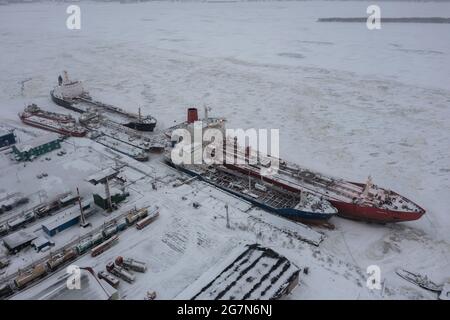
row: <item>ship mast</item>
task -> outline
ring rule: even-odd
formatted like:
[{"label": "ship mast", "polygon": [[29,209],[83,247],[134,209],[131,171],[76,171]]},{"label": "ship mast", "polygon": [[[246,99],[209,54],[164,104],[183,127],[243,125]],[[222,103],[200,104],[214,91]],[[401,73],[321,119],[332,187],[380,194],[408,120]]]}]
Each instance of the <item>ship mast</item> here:
[{"label": "ship mast", "polygon": [[366,185],[363,192],[363,197],[366,198],[368,197],[369,192],[371,189],[373,185],[371,176],[369,175],[368,179],[367,180]]},{"label": "ship mast", "polygon": [[65,69],[63,72],[64,78],[64,83],[69,83],[68,73]]}]

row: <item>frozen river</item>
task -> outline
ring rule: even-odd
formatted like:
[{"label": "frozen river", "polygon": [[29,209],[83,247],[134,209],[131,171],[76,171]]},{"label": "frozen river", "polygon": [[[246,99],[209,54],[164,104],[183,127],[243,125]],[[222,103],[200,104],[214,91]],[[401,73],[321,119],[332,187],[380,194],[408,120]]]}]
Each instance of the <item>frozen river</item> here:
[{"label": "frozen river", "polygon": [[[367,17],[366,8],[373,3],[362,1],[303,1],[297,2],[203,3],[160,2],[139,4],[101,4],[81,2],[81,31],[69,31],[65,25],[67,4],[43,4],[4,6],[0,7],[2,52],[2,64],[18,60],[16,48],[25,53],[24,57],[32,64],[34,55],[40,56],[39,48],[45,49],[47,55],[55,54],[60,57],[55,63],[64,58],[63,51],[77,59],[78,51],[90,50],[98,56],[107,55],[109,46],[127,46],[130,50],[155,48],[173,50],[184,54],[259,63],[270,63],[294,66],[313,66],[328,69],[344,70],[361,74],[387,77],[403,82],[446,88],[450,71],[450,24],[382,24],[382,29],[369,31],[364,23],[318,23],[317,19],[323,17]],[[450,3],[408,2],[380,2],[381,17],[445,16],[450,10]],[[103,51],[97,50],[104,42],[109,43]],[[11,41],[23,41],[19,47],[12,45]],[[67,43],[73,43],[74,48],[68,47]]]}]

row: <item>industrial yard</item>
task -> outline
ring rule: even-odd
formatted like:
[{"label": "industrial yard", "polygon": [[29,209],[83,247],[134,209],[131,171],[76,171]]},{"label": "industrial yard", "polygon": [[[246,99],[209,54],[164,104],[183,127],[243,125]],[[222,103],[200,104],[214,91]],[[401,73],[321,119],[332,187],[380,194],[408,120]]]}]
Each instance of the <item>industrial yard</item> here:
[{"label": "industrial yard", "polygon": [[[108,228],[112,221],[121,221],[131,209],[147,207],[160,213],[158,217],[142,230],[133,225],[118,233],[119,241],[108,250],[93,258],[88,250],[69,262],[82,267],[91,267],[97,272],[104,270],[108,262],[120,255],[128,255],[147,264],[149,270],[144,274],[138,274],[132,284],[122,280],[117,290],[121,299],[144,299],[148,291],[156,291],[158,299],[173,299],[195,279],[226,257],[231,250],[253,243],[267,244],[281,252],[295,251],[302,254],[289,258],[300,268],[308,267],[311,263],[318,264],[320,270],[331,278],[335,271],[334,264],[344,276],[348,267],[356,274],[342,280],[356,289],[363,290],[365,280],[363,271],[331,254],[322,253],[318,246],[325,237],[321,229],[315,231],[301,224],[277,217],[256,208],[247,202],[197,181],[183,182],[191,180],[189,176],[185,175],[166,165],[159,154],[152,155],[152,162],[142,163],[110,150],[86,138],[68,138],[61,143],[61,149],[67,152],[62,156],[56,156],[56,150],[29,162],[15,162],[7,152],[2,153],[2,166],[15,169],[3,170],[2,181],[13,183],[19,179],[24,186],[43,182],[40,197],[30,197],[29,203],[1,216],[3,222],[39,205],[63,190],[74,191],[79,188],[83,206],[88,200],[92,207],[84,211],[91,226],[81,228],[77,222],[53,234],[45,231],[51,225],[63,225],[73,215],[79,216],[79,205],[74,203],[45,217],[37,219],[22,227],[19,231],[49,239],[54,243],[49,250],[39,252],[29,244],[12,256],[2,245],[2,254],[10,260],[9,266],[2,269],[2,279],[14,279],[20,269],[45,261],[49,255],[75,247],[91,235]],[[104,187],[91,183],[101,177],[110,175],[117,171],[121,179],[126,181],[123,185],[129,195],[111,214],[95,203],[92,195]],[[49,286],[67,272],[64,267],[48,273],[46,277],[33,282],[31,288],[14,294],[12,298],[18,299],[35,298],[44,287]],[[230,226],[227,228],[225,204],[229,207]],[[35,172],[47,172],[48,176],[38,179]],[[28,137],[23,134],[19,139],[24,140]],[[21,192],[33,192],[24,188]],[[200,203],[196,209],[193,203]],[[369,298],[371,293],[367,290],[366,294]],[[112,177],[110,184],[115,184]]]},{"label": "industrial yard", "polygon": [[[324,48],[335,45],[323,23],[315,35],[293,43],[289,32],[280,37],[286,41],[277,52],[261,50],[266,40],[251,32],[265,30],[264,18],[275,24],[275,31],[267,30],[267,36],[276,43],[280,31],[297,21],[291,12],[305,12],[299,28],[313,27],[316,9],[325,14],[331,10],[320,1],[314,4],[286,3],[263,3],[255,14],[250,3],[187,3],[85,4],[86,29],[76,34],[57,28],[59,4],[28,4],[21,7],[5,6],[0,13],[0,40],[12,44],[0,53],[5,71],[0,80],[0,299],[83,299],[89,300],[222,299],[443,299],[450,277],[449,199],[448,108],[450,93],[439,80],[439,63],[450,55],[448,43],[434,49],[443,55],[395,50],[413,46],[416,39],[375,38],[386,55],[394,50],[397,62],[408,55],[428,66],[420,72],[429,76],[429,82],[396,68],[364,69],[364,60],[341,64],[332,57],[322,67],[314,57],[324,55]],[[283,172],[268,179],[253,172],[257,166],[188,167],[174,165],[167,156],[175,145],[169,134],[175,129],[192,126],[195,121],[203,119],[214,128],[280,128],[280,154]],[[206,28],[210,16],[226,25],[233,16],[238,5],[241,22],[251,33],[240,36],[218,26],[211,31],[211,43],[198,36],[198,29]],[[15,54],[14,46],[30,48],[39,29],[61,45],[56,47],[48,38],[34,54]],[[123,14],[133,19],[123,21],[125,36],[96,22]],[[70,290],[67,286],[71,266],[81,267],[80,290]],[[17,19],[47,19],[39,28],[18,24],[6,14],[13,9]],[[380,267],[380,288],[371,287],[368,272],[370,266]],[[238,50],[232,45],[218,52],[220,41],[247,43]],[[365,41],[364,32],[348,30],[359,41]],[[401,10],[400,2],[386,5],[392,13]],[[449,4],[433,4],[431,12],[446,9]],[[284,19],[280,26],[273,20],[272,11]],[[158,13],[164,12],[173,24],[158,19]],[[304,59],[288,52],[303,49]],[[242,149],[240,156],[246,159],[248,149]],[[350,49],[340,47],[337,56]],[[145,40],[139,35],[151,31]],[[33,8],[35,17],[24,9]],[[417,4],[416,11],[428,4]]]}]

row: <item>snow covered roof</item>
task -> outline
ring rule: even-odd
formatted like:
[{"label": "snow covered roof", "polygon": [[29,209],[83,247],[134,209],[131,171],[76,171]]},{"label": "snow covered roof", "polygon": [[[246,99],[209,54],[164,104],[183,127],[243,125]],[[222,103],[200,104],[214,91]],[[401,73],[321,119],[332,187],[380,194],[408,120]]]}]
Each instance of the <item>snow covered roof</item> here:
[{"label": "snow covered roof", "polygon": [[298,278],[299,268],[289,261],[288,259],[269,248],[263,247],[257,244],[253,244],[235,249],[226,259],[208,271],[182,292],[176,299],[187,299],[210,300],[224,299],[225,300],[244,300],[248,299],[255,300],[275,299],[280,297],[287,292],[289,287],[293,288],[298,282]]},{"label": "snow covered roof", "polygon": [[2,129],[0,129],[0,137],[7,135],[11,133],[12,133],[12,132]]},{"label": "snow covered roof", "polygon": [[107,178],[109,179],[115,176],[119,173],[118,171],[112,168],[107,168],[89,176],[86,180],[90,182],[91,183],[96,184],[101,182]]},{"label": "snow covered roof", "polygon": [[39,248],[48,244],[51,244],[52,242],[52,241],[42,236],[41,236],[32,241],[32,245],[38,248]]},{"label": "snow covered roof", "polygon": [[25,243],[33,240],[37,238],[37,236],[33,234],[28,233],[28,232],[22,230],[14,233],[3,238],[3,240],[6,246],[10,248],[15,248]]},{"label": "snow covered roof", "polygon": [[19,152],[25,152],[50,142],[58,139],[60,137],[55,133],[50,133],[42,135],[41,135],[32,140],[27,141],[16,144],[15,146]]},{"label": "snow covered roof", "polygon": [[[80,217],[81,213],[78,204],[77,206],[69,208],[64,211],[66,213],[61,213],[57,215],[54,219],[46,222],[42,224],[42,227],[44,227],[48,230],[52,230],[65,223],[73,219]],[[85,200],[81,202],[83,207],[87,205],[87,204],[91,202],[89,200]]]}]

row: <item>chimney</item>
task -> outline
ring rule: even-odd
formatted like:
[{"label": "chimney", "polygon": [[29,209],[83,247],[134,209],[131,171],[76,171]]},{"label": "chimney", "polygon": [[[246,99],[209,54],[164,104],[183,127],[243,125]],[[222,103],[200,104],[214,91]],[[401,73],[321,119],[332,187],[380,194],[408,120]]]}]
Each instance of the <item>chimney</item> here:
[{"label": "chimney", "polygon": [[197,108],[188,108],[187,121],[188,123],[192,123],[198,120],[198,113]]}]

